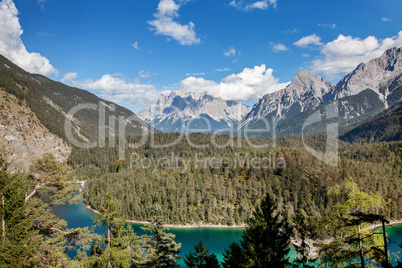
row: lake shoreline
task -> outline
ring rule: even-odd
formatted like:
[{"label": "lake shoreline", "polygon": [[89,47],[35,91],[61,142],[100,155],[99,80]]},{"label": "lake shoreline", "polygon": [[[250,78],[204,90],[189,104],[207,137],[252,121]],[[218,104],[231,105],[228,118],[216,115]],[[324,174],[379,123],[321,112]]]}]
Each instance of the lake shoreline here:
[{"label": "lake shoreline", "polygon": [[[182,225],[170,224],[166,224],[163,226],[170,228],[184,229],[199,228],[236,228],[243,229],[247,227],[247,225],[246,224],[238,225],[221,225],[211,224],[199,223],[197,224],[188,224]],[[308,239],[309,243],[313,248],[312,244],[315,243],[324,244],[329,242],[329,239],[321,240],[316,240]],[[126,220],[126,222],[136,224],[142,224],[146,225],[151,223],[148,221],[144,221],[134,220],[128,219],[130,220]],[[83,197],[83,201],[85,204],[87,209],[90,210],[95,213],[97,214],[101,213],[99,211],[91,207]],[[386,224],[386,227],[402,224],[402,220],[393,220],[388,224]],[[382,224],[375,224],[368,226],[367,229],[373,230],[382,227]],[[292,244],[297,245],[298,245],[298,243],[296,239],[292,240]]]},{"label": "lake shoreline", "polygon": [[[313,257],[314,258],[319,256],[319,250],[321,246],[329,243],[333,241],[333,238],[326,238],[328,239],[320,240],[306,239],[306,242],[310,248],[310,252],[309,257]],[[388,227],[396,225],[400,225],[402,224],[402,220],[392,220],[384,227]],[[373,224],[363,229],[368,230],[374,230],[382,227],[381,223],[377,224]],[[294,246],[300,246],[302,240],[298,239],[293,239],[292,237],[291,242]]]},{"label": "lake shoreline", "polygon": [[[192,224],[179,225],[173,224],[165,224],[164,226],[168,228],[186,229],[201,228],[236,228],[243,229],[247,227],[247,225],[246,224],[238,225],[225,225],[207,224],[201,223],[195,224],[196,223]],[[91,211],[97,214],[100,214],[100,212],[89,205],[85,198],[81,199],[84,203],[86,208]],[[151,223],[148,221],[143,221],[128,219],[130,220],[126,220],[126,222],[136,224],[142,224],[146,225]],[[80,191],[85,185],[85,181],[78,181],[76,182],[80,184]]]},{"label": "lake shoreline", "polygon": [[[196,224],[187,224],[183,225],[167,224],[163,225],[168,228],[182,229],[209,228],[234,228],[243,229],[247,227],[247,225],[235,225],[229,226],[231,225],[223,225],[209,224],[200,223]],[[101,213],[97,210],[91,207],[85,199],[84,197],[82,200],[85,204],[86,209],[87,209],[97,214]],[[136,224],[142,224],[146,225],[151,223],[148,221],[144,221],[134,220],[128,219],[130,220],[126,220],[126,222]]]},{"label": "lake shoreline", "polygon": [[[201,223],[197,224],[191,224],[181,225],[169,224],[163,225],[168,228],[179,229],[186,229],[207,228],[226,228],[243,229],[247,227],[247,224],[239,225],[231,225],[233,226],[226,225],[206,224]],[[321,245],[327,244],[333,241],[333,239],[329,238],[322,240],[315,240],[306,238],[306,242],[310,248],[310,252],[309,256],[314,258],[318,256]],[[127,220],[125,222],[136,224],[142,224],[146,225],[151,223],[149,221]],[[83,202],[85,203],[85,207],[89,210],[97,214],[100,214],[100,212],[90,206],[83,197]],[[392,220],[385,226],[387,227],[395,225],[399,225],[402,224],[402,220]],[[373,224],[365,228],[366,229],[373,230],[382,227],[381,223],[377,224]],[[299,246],[301,243],[300,239],[291,238],[291,244],[294,246]],[[84,187],[85,181],[80,181],[81,187]]]}]

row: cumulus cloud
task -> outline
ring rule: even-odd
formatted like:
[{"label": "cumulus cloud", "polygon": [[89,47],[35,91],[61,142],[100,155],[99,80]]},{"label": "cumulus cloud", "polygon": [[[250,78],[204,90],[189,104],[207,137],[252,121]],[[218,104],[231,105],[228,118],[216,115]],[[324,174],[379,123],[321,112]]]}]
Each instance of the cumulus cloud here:
[{"label": "cumulus cloud", "polygon": [[321,54],[317,59],[313,60],[311,68],[313,72],[322,73],[329,76],[333,76],[342,73],[350,72],[356,68],[358,64],[369,61],[382,55],[384,51],[390,48],[402,46],[402,30],[398,34],[398,35],[380,40],[373,36],[370,36],[364,39],[356,37],[340,35],[334,40],[324,45],[321,50]]},{"label": "cumulus cloud", "polygon": [[278,44],[276,44],[272,46],[273,51],[276,52],[288,51],[290,49],[288,48],[284,45],[280,43]]},{"label": "cumulus cloud", "polygon": [[48,76],[52,74],[56,74],[59,72],[50,63],[48,59],[42,56],[38,53],[28,52],[21,39],[23,31],[19,22],[18,15],[18,11],[13,1],[11,0],[3,0],[0,4],[0,53],[11,61],[27,71],[32,73],[36,73]]},{"label": "cumulus cloud", "polygon": [[382,17],[381,20],[384,22],[388,22],[393,20],[391,19],[386,17]]},{"label": "cumulus cloud", "polygon": [[197,36],[194,30],[194,25],[191,21],[187,25],[183,25],[173,20],[178,17],[178,11],[180,7],[180,4],[176,4],[173,0],[161,0],[157,8],[157,13],[154,14],[155,20],[149,21],[147,22],[152,26],[153,26],[152,30],[154,30],[157,35],[164,35],[172,38],[178,41],[182,45],[190,45],[197,44],[201,41]]},{"label": "cumulus cloud", "polygon": [[234,7],[240,10],[244,10],[246,11],[255,9],[259,9],[264,10],[271,6],[274,8],[276,8],[277,4],[277,0],[267,0],[255,1],[237,0],[238,1],[234,0],[230,2],[229,5]]},{"label": "cumulus cloud", "polygon": [[227,100],[235,99],[240,100],[254,100],[260,98],[264,95],[281,89],[286,87],[289,83],[279,83],[279,79],[273,76],[273,69],[267,68],[265,64],[252,68],[246,68],[241,72],[237,74],[232,74],[224,78],[220,83],[202,78],[188,77],[180,82],[180,87],[183,89],[194,92],[207,92],[212,96],[221,98]]},{"label": "cumulus cloud", "polygon": [[312,35],[303,37],[299,40],[294,43],[294,45],[304,48],[305,48],[311,45],[315,45],[319,46],[323,44],[321,41],[321,38],[315,34]]},{"label": "cumulus cloud", "polygon": [[157,99],[160,94],[153,85],[146,84],[142,84],[135,80],[131,81],[123,78],[117,74],[112,75],[106,74],[97,80],[88,79],[81,82],[75,82],[74,85],[85,89],[97,91],[97,95],[104,99],[123,105],[136,111],[140,111],[142,109],[147,107],[153,103],[155,99]]},{"label": "cumulus cloud", "polygon": [[70,73],[65,74],[63,78],[60,81],[60,82],[67,83],[72,81],[77,78],[78,74],[74,72],[75,73],[68,72]]}]

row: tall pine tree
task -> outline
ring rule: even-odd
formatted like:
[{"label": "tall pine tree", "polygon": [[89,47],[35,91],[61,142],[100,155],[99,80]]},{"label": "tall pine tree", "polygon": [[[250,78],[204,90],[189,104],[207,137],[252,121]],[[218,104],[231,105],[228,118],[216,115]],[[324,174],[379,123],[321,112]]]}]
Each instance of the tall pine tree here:
[{"label": "tall pine tree", "polygon": [[247,267],[284,267],[290,264],[288,256],[287,256],[290,250],[290,237],[291,233],[285,220],[280,218],[280,214],[276,211],[277,205],[273,197],[268,193],[261,203],[260,207],[257,207],[248,223],[248,227],[244,232],[242,238],[242,249],[243,247]]},{"label": "tall pine tree", "polygon": [[27,212],[25,200],[25,195],[27,188],[22,175],[18,173],[10,175],[7,170],[8,165],[2,152],[0,152],[0,215],[1,219],[0,258],[0,267],[16,267],[33,265],[33,256],[35,251],[39,244],[39,238],[38,233],[31,230],[31,224],[32,220],[30,216]]},{"label": "tall pine tree", "polygon": [[181,244],[177,244],[174,240],[175,236],[174,234],[165,232],[167,230],[164,226],[163,213],[161,206],[155,205],[151,209],[151,225],[142,228],[151,235],[145,239],[146,246],[148,250],[149,254],[148,259],[146,266],[149,267],[179,267],[179,266],[176,260],[180,258],[178,249],[180,248]]},{"label": "tall pine tree", "polygon": [[120,217],[120,210],[117,204],[114,200],[110,192],[108,192],[105,197],[102,205],[100,209],[100,214],[96,220],[97,224],[104,224],[106,227],[106,233],[102,240],[94,242],[91,250],[92,256],[82,259],[83,266],[94,267],[139,267],[143,262],[141,249],[139,245],[140,241],[129,224],[125,227],[125,218]]},{"label": "tall pine tree", "polygon": [[290,264],[288,257],[291,231],[285,220],[281,218],[280,214],[276,211],[277,205],[271,195],[268,193],[262,201],[260,206],[255,209],[253,216],[248,222],[248,228],[243,232],[241,246],[231,245],[229,250],[225,250],[223,266],[228,267],[284,267]]}]

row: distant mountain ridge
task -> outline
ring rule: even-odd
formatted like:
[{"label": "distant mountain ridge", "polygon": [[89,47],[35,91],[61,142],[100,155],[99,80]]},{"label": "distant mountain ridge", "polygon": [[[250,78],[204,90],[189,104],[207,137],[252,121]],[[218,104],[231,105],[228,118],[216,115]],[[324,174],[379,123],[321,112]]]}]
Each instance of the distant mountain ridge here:
[{"label": "distant mountain ridge", "polygon": [[244,105],[238,101],[224,100],[219,98],[215,98],[205,92],[200,93],[189,92],[182,90],[173,91],[168,95],[160,95],[159,99],[149,108],[143,110],[137,115],[145,121],[157,129],[164,132],[213,132],[220,129],[227,129],[233,127],[234,124],[238,122],[249,112],[251,108]]}]

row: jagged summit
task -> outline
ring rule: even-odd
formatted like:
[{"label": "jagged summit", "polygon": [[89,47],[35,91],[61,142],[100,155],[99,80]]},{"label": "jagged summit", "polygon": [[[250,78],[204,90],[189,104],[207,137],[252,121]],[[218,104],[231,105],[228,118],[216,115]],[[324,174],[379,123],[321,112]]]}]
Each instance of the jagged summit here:
[{"label": "jagged summit", "polygon": [[392,104],[396,101],[394,98],[395,91],[402,83],[402,47],[398,48],[395,47],[387,50],[378,58],[371,60],[366,63],[362,63],[353,71],[340,80],[333,92],[334,99],[338,99],[347,96],[355,95],[366,89],[370,89],[377,93],[382,101],[387,104]]},{"label": "jagged summit", "polygon": [[[308,70],[301,70],[289,84],[286,88],[266,95],[255,105],[245,119],[236,126],[235,130],[243,130],[247,124],[247,129],[264,127],[263,121],[271,122],[275,118],[282,117],[281,121],[275,130],[283,135],[293,135],[293,133],[301,134],[301,125],[316,109],[321,109],[328,103],[338,100],[338,123],[341,130],[363,122],[373,117],[380,112],[399,103],[402,99],[402,47],[387,49],[380,57],[358,65],[355,70],[341,79],[337,85],[328,82]],[[260,136],[273,134],[268,131]]]},{"label": "jagged summit", "polygon": [[[239,121],[250,111],[250,107],[245,106],[238,101],[223,100],[219,98],[215,98],[205,92],[197,93],[181,90],[177,91],[173,91],[168,95],[160,95],[159,99],[149,108],[143,110],[136,115],[153,125],[159,130],[169,132],[176,131],[180,131],[179,126],[188,121],[193,121],[197,123],[196,119],[202,117],[204,121],[210,121],[211,128],[211,132],[221,128],[227,128],[233,126],[234,123]],[[205,128],[205,123],[202,127],[198,125],[201,128]],[[192,128],[197,128],[197,126],[192,126]]]},{"label": "jagged summit", "polygon": [[259,101],[258,103],[253,106],[252,111],[246,116],[246,120],[263,117],[275,111],[280,115],[284,115],[290,110],[293,105],[298,106],[297,109],[301,112],[316,107],[323,102],[323,97],[334,88],[333,84],[324,80],[324,79],[308,70],[300,70],[286,88],[275,92],[264,95]]}]

